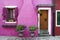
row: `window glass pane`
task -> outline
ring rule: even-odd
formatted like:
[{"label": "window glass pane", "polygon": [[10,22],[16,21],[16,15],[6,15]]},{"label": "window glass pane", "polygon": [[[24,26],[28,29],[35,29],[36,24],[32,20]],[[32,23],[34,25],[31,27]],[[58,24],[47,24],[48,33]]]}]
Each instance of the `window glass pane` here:
[{"label": "window glass pane", "polygon": [[60,25],[60,12],[57,12],[57,25]]},{"label": "window glass pane", "polygon": [[8,15],[7,16],[9,17],[8,21],[10,22],[14,22],[13,14],[13,10],[15,9],[10,9],[9,7],[8,11]]}]

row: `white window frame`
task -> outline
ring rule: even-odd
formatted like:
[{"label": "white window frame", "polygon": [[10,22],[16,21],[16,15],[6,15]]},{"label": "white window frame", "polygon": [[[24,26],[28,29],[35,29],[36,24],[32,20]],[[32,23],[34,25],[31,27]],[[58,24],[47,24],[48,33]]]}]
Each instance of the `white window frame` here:
[{"label": "white window frame", "polygon": [[[48,31],[50,36],[51,34],[51,29],[52,31],[51,26],[52,26],[51,23],[52,19],[51,21],[52,16],[51,12],[51,8],[46,7],[48,8],[43,7],[39,7],[41,8],[38,8],[38,10],[48,10]],[[40,33],[40,14],[38,14],[38,33]]]},{"label": "white window frame", "polygon": [[56,10],[56,16],[55,14],[56,18],[56,19],[55,23],[56,21],[56,26],[59,27],[60,25],[57,25],[57,12],[60,12],[60,10]]},{"label": "white window frame", "polygon": [[16,8],[18,6],[5,6],[5,8]]}]

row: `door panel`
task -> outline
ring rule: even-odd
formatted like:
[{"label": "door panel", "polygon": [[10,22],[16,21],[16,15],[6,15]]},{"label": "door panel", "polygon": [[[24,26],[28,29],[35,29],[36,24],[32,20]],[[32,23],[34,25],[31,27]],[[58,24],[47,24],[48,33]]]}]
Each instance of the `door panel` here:
[{"label": "door panel", "polygon": [[41,11],[40,16],[40,29],[43,30],[48,30],[48,10],[39,10]]}]

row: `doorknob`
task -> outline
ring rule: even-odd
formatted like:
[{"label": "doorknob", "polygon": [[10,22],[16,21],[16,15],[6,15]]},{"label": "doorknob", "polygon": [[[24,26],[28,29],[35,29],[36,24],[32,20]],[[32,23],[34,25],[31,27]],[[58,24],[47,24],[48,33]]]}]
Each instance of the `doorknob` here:
[{"label": "doorknob", "polygon": [[42,16],[42,13],[40,13],[40,16]]},{"label": "doorknob", "polygon": [[44,20],[47,21],[46,17]]}]

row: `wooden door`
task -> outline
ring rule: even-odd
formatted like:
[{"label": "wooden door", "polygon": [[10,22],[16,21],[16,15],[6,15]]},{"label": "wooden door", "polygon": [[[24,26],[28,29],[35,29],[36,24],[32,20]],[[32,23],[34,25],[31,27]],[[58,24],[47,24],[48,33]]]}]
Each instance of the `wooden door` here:
[{"label": "wooden door", "polygon": [[48,10],[40,10],[41,14],[40,12],[40,30],[48,30]]}]

